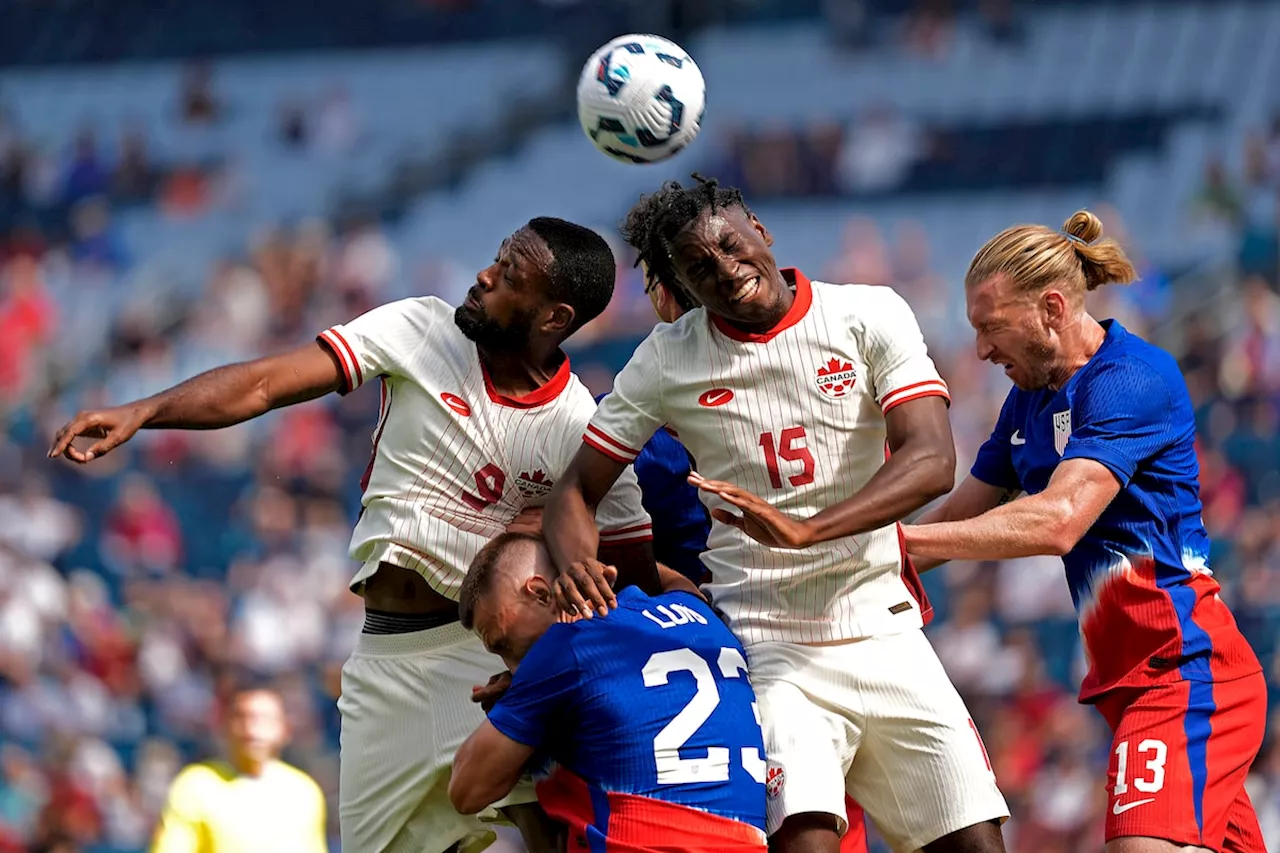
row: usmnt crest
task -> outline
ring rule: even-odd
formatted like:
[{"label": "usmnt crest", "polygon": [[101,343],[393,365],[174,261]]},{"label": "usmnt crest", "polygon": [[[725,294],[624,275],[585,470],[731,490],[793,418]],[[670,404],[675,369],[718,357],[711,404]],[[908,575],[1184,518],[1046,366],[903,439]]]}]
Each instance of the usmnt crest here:
[{"label": "usmnt crest", "polygon": [[1072,432],[1071,409],[1053,414],[1055,449],[1059,456],[1063,455]]},{"label": "usmnt crest", "polygon": [[818,368],[816,374],[816,383],[820,391],[826,396],[837,399],[846,396],[852,389],[856,380],[856,373],[851,363],[834,357],[829,359],[827,363]]},{"label": "usmnt crest", "polygon": [[531,473],[522,471],[515,480],[518,490],[523,497],[530,500],[542,499],[548,496],[554,484],[540,468]]}]

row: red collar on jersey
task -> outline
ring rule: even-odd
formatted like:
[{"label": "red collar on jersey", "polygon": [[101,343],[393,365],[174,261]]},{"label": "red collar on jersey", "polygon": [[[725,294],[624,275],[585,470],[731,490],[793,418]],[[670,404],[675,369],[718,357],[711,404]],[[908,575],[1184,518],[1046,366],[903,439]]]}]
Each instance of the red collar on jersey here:
[{"label": "red collar on jersey", "polygon": [[742,342],[759,343],[767,342],[780,333],[800,322],[806,315],[812,303],[812,292],[810,282],[802,272],[794,268],[786,268],[779,270],[785,280],[794,287],[795,296],[792,306],[779,322],[771,329],[762,333],[751,333],[740,330],[718,316],[710,315],[711,320],[718,330],[731,339]]},{"label": "red collar on jersey", "polygon": [[487,394],[494,403],[505,406],[524,409],[533,408],[546,404],[560,395],[568,385],[572,375],[569,358],[565,355],[561,364],[554,375],[543,385],[526,395],[518,397],[512,397],[501,394],[495,387],[482,360],[480,365]]}]

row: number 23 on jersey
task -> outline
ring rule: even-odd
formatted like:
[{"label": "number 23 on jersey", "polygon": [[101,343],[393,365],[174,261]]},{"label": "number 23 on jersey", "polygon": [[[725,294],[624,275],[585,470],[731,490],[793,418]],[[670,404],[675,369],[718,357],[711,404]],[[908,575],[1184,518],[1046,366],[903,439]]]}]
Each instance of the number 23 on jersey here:
[{"label": "number 23 on jersey", "polygon": [[[765,761],[758,748],[742,746],[732,756],[730,747],[721,745],[705,747],[706,755],[702,757],[682,757],[680,751],[704,726],[721,703],[721,693],[710,664],[692,649],[684,648],[652,654],[642,669],[645,688],[659,688],[668,684],[671,674],[687,673],[693,676],[696,687],[694,696],[653,739],[655,768],[659,785],[671,785],[704,782],[722,782],[729,779],[732,760],[738,760],[753,780],[763,785],[765,779]],[[737,649],[725,647],[720,649],[716,666],[720,679],[743,679],[747,670],[745,659]],[[756,702],[751,702],[754,723],[758,731],[760,719]]]}]

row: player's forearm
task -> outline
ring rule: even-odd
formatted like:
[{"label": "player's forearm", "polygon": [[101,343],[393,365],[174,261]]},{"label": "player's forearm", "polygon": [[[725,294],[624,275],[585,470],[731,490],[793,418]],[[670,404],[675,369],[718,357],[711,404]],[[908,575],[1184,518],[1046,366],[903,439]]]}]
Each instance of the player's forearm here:
[{"label": "player's forearm", "polygon": [[139,403],[147,409],[145,428],[215,429],[237,424],[259,416],[273,409],[317,398],[342,387],[342,372],[333,355],[318,343],[312,343],[281,354],[216,368],[201,374]]},{"label": "player's forearm", "polygon": [[821,542],[878,529],[901,520],[951,489],[954,484],[954,455],[917,450],[893,454],[861,490],[849,498],[816,514],[807,522],[813,542]]},{"label": "player's forearm", "polygon": [[[1013,490],[1001,490],[977,480],[971,476],[945,499],[921,515],[913,524],[918,526],[965,520],[975,517],[1013,499],[1017,492]],[[924,573],[948,562],[948,558],[930,557],[908,551],[908,555],[918,573]]]},{"label": "player's forearm", "polygon": [[272,408],[268,383],[251,362],[224,366],[203,373],[139,402],[148,412],[143,427],[153,429],[217,429],[237,424],[261,415]]},{"label": "player's forearm", "polygon": [[448,791],[452,805],[460,814],[476,814],[509,794],[518,782],[523,768],[523,762],[511,762],[505,765],[502,760],[507,751],[493,748],[495,730],[487,721],[458,748],[453,764]]},{"label": "player's forearm", "polygon": [[1040,555],[1064,555],[1074,546],[1076,538],[1070,528],[1071,505],[1040,495],[1008,503],[972,518],[964,520],[904,526],[906,551],[924,561],[960,559],[977,560],[1009,559]]},{"label": "player's forearm", "polygon": [[573,476],[572,467],[553,490],[544,512],[543,525],[543,537],[554,564],[562,571],[572,564],[596,558],[599,550],[599,534],[595,520],[595,507],[588,503],[580,482]]}]

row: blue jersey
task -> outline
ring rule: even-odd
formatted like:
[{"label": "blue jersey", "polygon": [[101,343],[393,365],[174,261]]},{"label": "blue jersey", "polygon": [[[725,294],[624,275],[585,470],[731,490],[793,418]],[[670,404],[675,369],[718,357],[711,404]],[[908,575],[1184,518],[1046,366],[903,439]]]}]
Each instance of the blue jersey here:
[{"label": "blue jersey", "polygon": [[1111,689],[1182,680],[1223,680],[1259,672],[1259,664],[1218,595],[1219,588],[1208,567],[1209,541],[1201,520],[1193,408],[1179,368],[1170,355],[1127,331],[1116,321],[1105,321],[1106,338],[1097,352],[1060,390],[1010,391],[990,439],[982,446],[971,472],[977,479],[999,487],[1034,494],[1045,489],[1060,460],[1090,459],[1106,467],[1119,483],[1121,491],[1077,545],[1063,559],[1091,668],[1081,690],[1081,701],[1092,701]]},{"label": "blue jersey", "polygon": [[650,598],[632,586],[618,594],[618,608],[605,617],[552,626],[521,662],[508,692],[489,713],[489,721],[507,737],[536,749],[573,776],[574,784],[557,786],[558,797],[539,796],[546,807],[590,838],[609,839],[611,849],[642,848],[653,839],[620,837],[678,826],[687,834],[706,831],[708,850],[727,849],[713,841],[726,832],[745,841],[750,849],[762,848],[765,823],[765,769],[762,736],[742,645],[700,598],[678,591]]},{"label": "blue jersey", "polygon": [[665,429],[659,429],[647,442],[633,464],[642,494],[643,507],[652,519],[654,556],[656,560],[679,572],[696,583],[705,582],[707,573],[699,555],[706,550],[711,524],[709,514],[699,498],[697,490],[686,481],[693,467],[688,452],[676,437]]}]

